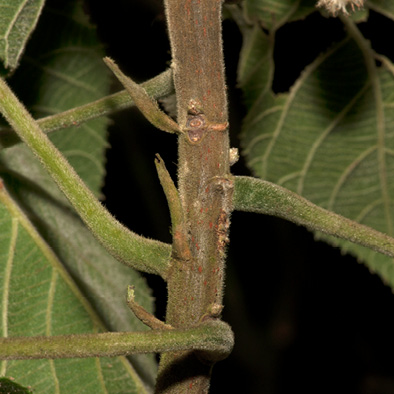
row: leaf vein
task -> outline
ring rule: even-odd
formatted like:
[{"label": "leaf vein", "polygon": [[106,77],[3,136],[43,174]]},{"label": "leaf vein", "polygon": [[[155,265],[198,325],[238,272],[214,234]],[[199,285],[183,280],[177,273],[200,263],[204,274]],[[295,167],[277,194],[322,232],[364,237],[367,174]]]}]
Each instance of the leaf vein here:
[{"label": "leaf vein", "polygon": [[363,160],[374,151],[377,150],[377,145],[375,145],[365,150],[355,159],[347,166],[338,180],[332,191],[328,204],[327,209],[332,210],[334,205],[339,192],[346,181],[350,176],[350,175]]},{"label": "leaf vein", "polygon": [[24,0],[20,5],[19,9],[18,9],[10,23],[8,28],[5,33],[4,37],[5,45],[5,66],[8,67],[8,63],[9,43],[9,36],[17,21],[26,4],[29,0]]},{"label": "leaf vein", "polygon": [[334,117],[332,121],[328,126],[320,135],[312,145],[305,159],[304,165],[302,169],[297,188],[297,193],[302,195],[303,190],[306,176],[311,166],[313,160],[319,148],[331,132],[356,104],[359,99],[365,92],[369,86],[368,81],[355,95],[345,107]]},{"label": "leaf vein", "polygon": [[99,92],[91,86],[77,79],[68,76],[68,74],[64,74],[64,73],[57,71],[51,67],[45,66],[34,60],[30,58],[25,57],[25,60],[36,67],[40,70],[69,84],[76,87],[81,88],[87,91],[95,94],[99,94]]},{"label": "leaf vein", "polygon": [[281,132],[292,103],[295,99],[298,91],[303,85],[305,81],[323,62],[333,54],[347,42],[347,40],[341,41],[341,43],[331,50],[322,55],[314,62],[307,67],[305,69],[301,75],[291,89],[287,99],[283,107],[283,110],[273,134],[273,136],[266,149],[263,155],[262,161],[263,165],[262,174],[262,179],[266,178],[267,165],[269,157],[272,151]]},{"label": "leaf vein", "polygon": [[[14,262],[16,243],[18,232],[18,220],[14,218],[12,220],[11,234],[10,243],[8,251],[8,257],[6,265],[4,283],[3,297],[2,304],[2,325],[3,337],[8,337],[8,310],[10,290],[10,284],[13,264]],[[7,361],[2,361],[0,372],[0,375],[4,376],[6,372]]]}]

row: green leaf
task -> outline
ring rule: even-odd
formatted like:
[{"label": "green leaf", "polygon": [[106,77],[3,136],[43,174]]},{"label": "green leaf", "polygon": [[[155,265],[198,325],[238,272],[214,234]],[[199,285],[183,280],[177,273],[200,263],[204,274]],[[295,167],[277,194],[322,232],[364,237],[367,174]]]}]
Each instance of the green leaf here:
[{"label": "green leaf", "polygon": [[[105,328],[96,313],[62,265],[55,254],[41,237],[2,186],[0,192],[0,224],[1,266],[0,283],[1,305],[1,332],[3,337],[30,335],[39,335],[43,336],[95,332],[101,331]],[[96,359],[1,361],[0,374],[16,377],[21,384],[31,386],[37,392],[66,392],[78,392],[87,387],[86,391],[98,393],[140,392],[142,385],[133,369],[125,358],[120,357],[115,359]]]},{"label": "green leaf", "polygon": [[12,70],[16,68],[29,38],[36,25],[45,2],[45,0],[0,0],[0,59],[6,69]]},{"label": "green leaf", "polygon": [[[136,300],[151,312],[153,308],[153,299],[144,279],[136,272],[124,266],[110,256],[83,225],[55,184],[26,146],[20,144],[0,152],[0,174],[16,202],[24,210],[61,262],[78,285],[78,290],[100,316],[107,330],[126,331],[147,329],[131,313],[125,302],[127,285],[134,284],[136,289]],[[107,94],[110,81],[108,73],[102,59],[101,49],[96,38],[95,31],[88,23],[81,11],[81,2],[59,1],[48,1],[37,29],[30,43],[26,56],[11,81],[11,85],[18,91],[18,95],[36,116],[50,115],[95,100]],[[96,195],[100,195],[100,189],[103,182],[106,142],[106,119],[89,121],[81,126],[54,132],[51,138]],[[153,355],[138,355],[130,358],[132,364],[125,368],[133,372],[136,383],[140,378],[152,387],[156,372],[156,364]],[[83,367],[70,361],[63,361],[75,380],[82,379],[84,372]],[[21,362],[21,369],[37,375],[33,370],[39,362]],[[24,335],[35,335],[28,326],[24,326]],[[41,316],[45,317],[47,305],[41,303]],[[25,272],[34,277],[36,273],[30,272],[26,261]],[[116,376],[115,370],[108,368],[107,372]],[[67,393],[77,391],[64,389]],[[85,332],[82,326],[79,332]],[[14,286],[20,288],[16,281]],[[113,362],[107,360],[108,366]],[[141,377],[135,374],[136,369]]]},{"label": "green leaf", "polygon": [[[256,39],[256,45],[243,52],[242,64],[244,72],[240,74],[241,86],[252,86],[255,80],[254,93],[246,92],[248,103],[248,113],[244,123],[242,142],[244,154],[250,167],[257,176],[294,191],[318,205],[392,236],[394,215],[392,200],[394,195],[394,162],[393,158],[394,146],[393,112],[394,104],[394,75],[384,67],[376,67],[369,44],[355,32],[356,41],[347,39],[316,59],[312,64],[308,66],[287,94],[275,95],[266,87],[267,64],[253,67],[253,55],[262,48]],[[391,258],[381,255],[359,246],[333,238],[323,237],[328,241],[357,256],[394,288],[394,266]],[[256,94],[257,86],[261,88],[260,95]]]},{"label": "green leaf", "polygon": [[244,7],[246,20],[257,21],[261,23],[263,27],[269,30],[275,30],[287,22],[302,19],[309,15],[311,13],[316,11],[315,7],[317,0],[245,0]]},{"label": "green leaf", "polygon": [[[81,1],[48,1],[42,16],[42,23],[38,26],[21,65],[10,81],[11,86],[36,118],[55,114],[102,97],[108,91],[109,83],[109,75],[102,61],[102,53],[96,38],[95,31],[81,12]],[[94,193],[98,195],[101,187],[104,173],[103,163],[105,150],[108,146],[106,140],[106,122],[102,119],[88,122],[80,126],[61,130],[50,136],[52,140],[78,172]]]},{"label": "green leaf", "polygon": [[244,29],[243,34],[243,41],[238,68],[238,83],[242,89],[244,102],[247,107],[251,107],[265,92],[269,92],[271,87],[274,69],[273,60],[273,50],[272,43],[269,38],[257,24],[253,27]]},{"label": "green leaf", "polygon": [[[113,331],[130,331],[147,329],[144,325],[132,315],[125,301],[128,284],[135,284],[137,301],[151,312],[153,308],[153,299],[145,281],[137,272],[125,266],[111,257],[92,235],[72,210],[64,197],[33,155],[26,147],[21,145],[6,151],[7,173],[1,174],[9,186],[13,188],[13,193],[40,231],[70,273],[77,282],[80,290],[99,313],[101,318],[105,321],[107,329]],[[132,357],[134,367],[145,374],[149,383],[153,384],[156,368],[156,364],[152,355],[137,355]],[[25,335],[32,335],[28,331]]]}]

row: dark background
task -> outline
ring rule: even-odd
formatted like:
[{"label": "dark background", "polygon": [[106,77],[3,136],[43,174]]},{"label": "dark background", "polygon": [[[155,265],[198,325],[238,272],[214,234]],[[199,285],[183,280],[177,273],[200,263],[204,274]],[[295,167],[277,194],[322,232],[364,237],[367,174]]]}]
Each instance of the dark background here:
[{"label": "dark background", "polygon": [[[233,327],[236,341],[234,351],[228,359],[215,365],[210,393],[243,393],[284,394],[298,390],[304,393],[346,393],[375,394],[394,393],[394,297],[391,290],[352,257],[341,255],[340,251],[322,243],[314,242],[313,236],[304,229],[277,219],[260,215],[235,212],[232,217],[231,240],[228,256],[224,319]],[[151,127],[136,110],[127,110],[113,116],[114,122],[109,130],[110,149],[107,154],[107,175],[104,189],[105,203],[118,219],[140,234],[170,243],[169,216],[164,196],[156,176],[153,159],[159,152],[175,179],[177,154],[176,138]],[[171,58],[161,0],[118,0],[106,1],[88,0],[86,5],[108,55],[114,58],[123,70],[139,83],[167,69]],[[303,68],[334,41],[345,36],[340,22],[333,18],[327,19],[315,13],[303,21],[289,24],[279,30],[276,40],[274,89],[278,92],[287,91]],[[242,38],[235,24],[230,21],[224,21],[224,37],[226,68],[229,91],[232,146],[239,147],[238,135],[244,110],[240,91],[236,87],[236,69]],[[394,33],[394,22],[371,12],[369,22],[361,27],[376,50],[394,59],[389,32]],[[148,275],[147,280],[155,289],[158,316],[163,318],[165,311],[165,287],[159,279]],[[235,175],[250,174],[242,160],[232,168]],[[114,90],[121,89],[114,81]]]}]

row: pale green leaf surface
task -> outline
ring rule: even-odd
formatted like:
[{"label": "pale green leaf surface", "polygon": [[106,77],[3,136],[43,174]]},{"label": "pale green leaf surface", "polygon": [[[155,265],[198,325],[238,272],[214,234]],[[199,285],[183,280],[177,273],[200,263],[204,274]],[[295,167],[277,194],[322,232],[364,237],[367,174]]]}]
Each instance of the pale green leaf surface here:
[{"label": "pale green leaf surface", "polygon": [[23,52],[27,42],[38,21],[42,8],[46,0],[0,0],[0,59],[6,69],[15,69]]},{"label": "pale green leaf surface", "polygon": [[[42,16],[42,23],[38,26],[21,65],[10,82],[12,87],[30,110],[36,118],[55,114],[89,102],[99,98],[108,93],[109,79],[109,74],[102,60],[103,53],[99,47],[94,29],[82,19],[80,2],[48,1]],[[51,139],[62,152],[95,194],[99,196],[104,173],[103,163],[105,150],[107,146],[106,137],[106,121],[102,119],[88,122],[76,127],[59,131],[51,135]]]},{"label": "pale green leaf surface", "polygon": [[[1,324],[0,330],[3,337],[85,333],[102,331],[104,328],[99,318],[48,245],[40,236],[12,199],[2,190],[0,194],[0,244],[1,248],[0,261]],[[34,392],[45,393],[138,393],[142,386],[135,372],[124,357],[109,359],[93,359],[6,361],[0,362],[0,374],[17,378],[19,383],[33,388]]]},{"label": "pale green leaf surface", "polygon": [[[276,96],[265,87],[269,72],[266,65],[255,69],[247,58],[240,59],[245,72],[240,74],[240,85],[253,85],[253,80],[261,87],[260,96],[245,92],[249,101],[242,139],[243,151],[249,165],[256,175],[294,191],[316,204],[393,236],[394,162],[393,158],[394,146],[394,94],[394,77],[385,68],[373,69],[373,74],[368,73],[362,53],[354,41],[348,39],[334,47],[307,67],[288,93]],[[357,256],[394,288],[394,267],[392,259],[351,243],[325,237],[331,243]],[[244,52],[253,63],[253,53],[261,50],[261,44]]]},{"label": "pale green leaf surface", "polygon": [[[153,299],[144,279],[136,272],[116,261],[104,249],[91,235],[75,214],[64,197],[37,160],[23,144],[18,145],[0,152],[0,174],[15,198],[28,215],[57,256],[78,284],[80,290],[97,311],[109,330],[122,331],[140,330],[146,327],[132,315],[125,302],[127,285],[132,284],[136,286],[136,301],[152,312]],[[95,36],[95,31],[89,25],[81,12],[81,2],[60,1],[48,1],[36,31],[29,45],[26,57],[10,83],[18,90],[18,96],[32,109],[36,116],[52,114],[92,101],[108,93],[109,74],[101,58],[102,54]],[[50,137],[69,160],[79,174],[98,196],[103,181],[106,143],[106,120],[91,121],[75,128],[58,131]],[[156,364],[153,355],[138,355],[131,358],[133,366],[148,383],[152,386],[156,371]],[[74,373],[81,373],[82,369],[76,366]],[[30,336],[29,327],[25,327],[25,334]]]},{"label": "pale green leaf surface", "polygon": [[317,10],[315,7],[317,0],[245,0],[244,7],[246,19],[252,21],[259,21],[263,27],[269,30],[276,29],[278,28],[287,22],[302,19],[309,15],[309,14]]},{"label": "pale green leaf surface", "polygon": [[265,92],[269,91],[271,86],[274,67],[272,57],[272,46],[269,38],[257,24],[253,27],[244,29],[243,34],[243,45],[241,50],[240,59],[238,67],[238,80],[243,92],[243,99],[246,106],[251,107],[259,98]]},{"label": "pale green leaf surface", "polygon": [[[24,145],[18,145],[5,151],[6,157],[7,173],[0,173],[6,182],[13,190],[20,203],[29,214],[43,236],[49,243],[78,284],[84,295],[98,311],[101,317],[105,322],[107,329],[114,331],[125,331],[142,330],[147,328],[131,313],[126,304],[127,285],[132,284],[136,286],[136,301],[152,312],[153,299],[145,281],[137,272],[125,266],[111,257],[92,235],[72,210],[55,184],[46,173],[31,152]],[[152,355],[136,355],[132,357],[134,367],[141,373],[146,374],[146,379],[152,385],[157,368]]]}]

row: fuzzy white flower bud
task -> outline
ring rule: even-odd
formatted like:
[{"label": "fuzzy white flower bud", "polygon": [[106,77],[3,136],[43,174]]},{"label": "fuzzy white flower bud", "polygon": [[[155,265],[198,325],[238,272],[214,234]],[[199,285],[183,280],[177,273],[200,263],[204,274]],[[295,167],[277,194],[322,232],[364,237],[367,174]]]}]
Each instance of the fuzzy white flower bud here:
[{"label": "fuzzy white flower bud", "polygon": [[319,0],[317,4],[315,5],[318,7],[325,7],[327,11],[331,14],[335,16],[340,12],[341,12],[346,15],[348,15],[347,6],[350,5],[353,11],[355,10],[355,6],[360,9],[364,4],[364,0]]}]

